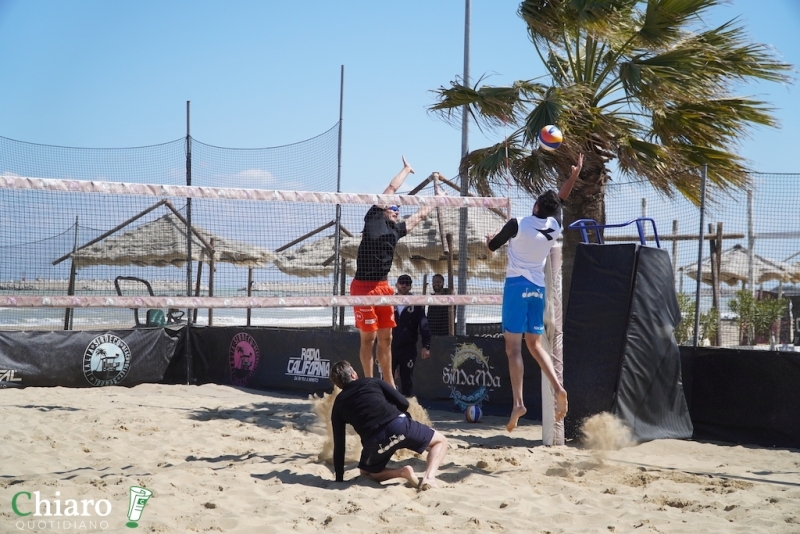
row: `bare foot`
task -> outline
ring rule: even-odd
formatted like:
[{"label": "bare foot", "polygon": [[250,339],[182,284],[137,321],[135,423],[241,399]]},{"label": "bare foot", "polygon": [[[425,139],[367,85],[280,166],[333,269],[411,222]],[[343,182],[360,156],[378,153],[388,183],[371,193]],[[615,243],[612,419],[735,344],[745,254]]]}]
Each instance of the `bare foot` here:
[{"label": "bare foot", "polygon": [[421,478],[419,482],[418,491],[426,491],[434,488],[438,488],[439,486],[438,482],[432,478]]},{"label": "bare foot", "polygon": [[514,430],[517,426],[519,418],[523,416],[528,410],[523,406],[517,406],[513,408],[512,413],[507,424],[507,430],[510,432]]},{"label": "bare foot", "polygon": [[413,487],[417,487],[421,479],[417,478],[412,467],[410,466],[406,466],[402,468],[402,478],[405,478]]},{"label": "bare foot", "polygon": [[405,157],[403,156],[401,156],[403,161],[404,169],[406,169],[410,172],[408,173],[414,174],[415,172],[414,170],[407,161]]},{"label": "bare foot", "polygon": [[563,390],[556,395],[556,409],[555,418],[557,422],[563,420],[567,413],[568,409],[568,405],[567,392]]}]

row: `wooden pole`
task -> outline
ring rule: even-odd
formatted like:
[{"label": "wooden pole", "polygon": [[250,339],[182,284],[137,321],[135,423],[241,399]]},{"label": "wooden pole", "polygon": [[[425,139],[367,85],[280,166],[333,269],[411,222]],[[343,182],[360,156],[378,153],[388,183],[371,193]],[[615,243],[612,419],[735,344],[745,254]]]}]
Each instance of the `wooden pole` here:
[{"label": "wooden pole", "polygon": [[[454,285],[453,260],[454,255],[450,254],[447,258],[448,274],[448,287],[452,293]],[[455,335],[455,313],[454,306],[448,306],[448,335]],[[449,232],[446,236],[446,240],[448,244],[448,248],[452,249],[452,244],[453,236]]]},{"label": "wooden pole", "polygon": [[[201,282],[202,270],[203,262],[198,260],[196,283],[195,288],[195,296],[199,296],[201,287]],[[198,310],[196,307],[192,312],[192,323],[196,323],[198,314]]]},{"label": "wooden pole", "polygon": [[[447,238],[445,237],[444,226],[439,207],[437,207],[436,212],[438,224],[439,233],[444,255],[449,256],[452,249],[451,246],[451,242],[448,242]],[[438,179],[439,173],[432,173],[435,193],[438,194],[440,185]]]},{"label": "wooden pole", "polygon": [[[253,280],[253,268],[249,266],[248,271],[247,294],[248,298],[252,296]],[[246,322],[246,326],[251,326],[251,320],[252,310],[249,306],[247,309]]]},{"label": "wooden pole", "polygon": [[[209,273],[208,277],[209,283],[209,291],[208,296],[213,298],[214,294],[214,284],[215,262],[215,248],[214,250],[215,239],[212,237],[210,241],[211,247],[209,263]],[[208,312],[208,326],[213,326],[213,315],[214,309],[209,307]]]},{"label": "wooden pole", "polygon": [[[718,310],[719,298],[719,267],[718,263],[719,259],[717,254],[718,244],[712,223],[708,223],[709,234],[715,237],[709,241],[710,253],[711,284],[712,286],[712,307]],[[698,278],[698,284],[700,284],[702,279],[702,272]],[[701,338],[699,342],[703,342]]]}]

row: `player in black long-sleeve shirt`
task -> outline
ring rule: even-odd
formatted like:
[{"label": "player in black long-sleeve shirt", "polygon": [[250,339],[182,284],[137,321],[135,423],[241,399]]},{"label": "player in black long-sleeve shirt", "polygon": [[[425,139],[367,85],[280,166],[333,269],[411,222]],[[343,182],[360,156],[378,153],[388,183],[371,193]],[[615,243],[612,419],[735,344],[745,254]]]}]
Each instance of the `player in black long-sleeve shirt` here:
[{"label": "player in black long-sleeve shirt", "polygon": [[[380,482],[395,478],[403,478],[423,490],[437,486],[436,473],[447,450],[447,440],[445,436],[429,427],[412,420],[407,413],[409,402],[398,391],[382,380],[375,378],[359,378],[349,362],[342,360],[331,366],[330,378],[335,385],[342,389],[334,402],[331,416],[334,444],[334,468],[337,483],[344,480],[344,468],[346,424],[351,424],[360,436],[363,448],[359,463],[360,473]],[[387,470],[387,465],[395,451],[404,448],[420,453],[428,449],[426,471],[422,479],[418,480],[411,466]]]},{"label": "player in black long-sleeve shirt", "polygon": [[[432,212],[435,206],[421,206],[415,213],[400,221],[399,216],[400,208],[396,205],[375,205],[370,208],[364,218],[364,228],[357,254],[356,271],[350,287],[350,296],[371,296],[392,295],[393,291],[388,282],[388,274],[391,269],[395,250],[398,240],[410,233],[415,226]],[[360,349],[359,356],[365,378],[373,376],[373,348],[377,341],[376,355],[382,376],[389,384],[394,385],[392,373],[391,350],[392,329],[395,325],[392,306],[354,305],[355,325],[360,333]],[[395,194],[408,175],[414,171],[403,156],[403,168],[391,181],[382,193],[385,195]],[[436,195],[444,195],[443,191],[437,187]]]}]

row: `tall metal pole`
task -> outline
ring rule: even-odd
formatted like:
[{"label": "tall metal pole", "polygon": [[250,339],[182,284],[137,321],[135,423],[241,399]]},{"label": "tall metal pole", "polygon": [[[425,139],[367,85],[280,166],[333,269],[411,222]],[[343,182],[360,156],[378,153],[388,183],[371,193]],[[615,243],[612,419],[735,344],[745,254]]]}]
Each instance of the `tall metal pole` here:
[{"label": "tall metal pole", "polygon": [[707,164],[703,164],[701,175],[700,217],[698,251],[697,274],[697,282],[695,307],[694,328],[693,343],[694,347],[698,346],[699,329],[700,321],[700,299],[702,275],[702,262],[704,235],[704,224],[705,202],[707,174]]},{"label": "tall metal pole", "polygon": [[[468,208],[462,206],[459,213],[459,254],[458,277],[458,294],[463,295],[467,293],[467,240]],[[465,0],[465,22],[463,80],[464,86],[469,86],[470,82],[469,66],[470,62],[470,24],[471,0]],[[468,154],[468,140],[469,118],[468,108],[465,104],[462,110],[462,136],[461,159]],[[466,307],[462,305],[457,307],[457,335],[466,335]],[[460,196],[468,196],[469,190],[468,176],[460,175]]]},{"label": "tall metal pole", "polygon": [[[187,223],[187,259],[186,288],[188,297],[192,296],[192,237],[191,198],[187,198],[187,211],[186,215]],[[192,380],[191,372],[192,368],[190,338],[190,332],[193,321],[192,309],[187,309],[187,326],[185,330],[185,353],[187,378],[187,384],[191,384]],[[191,173],[192,169],[191,160],[190,114],[190,101],[186,101],[186,185],[191,187]]]},{"label": "tall metal pole", "polygon": [[[341,233],[340,229],[341,225],[341,205],[336,203],[336,211],[335,218],[336,222],[335,227],[334,241],[335,250],[333,282],[333,295],[339,294],[338,290],[340,274],[339,270],[340,268],[340,247]],[[343,106],[344,66],[342,64],[340,76],[340,106],[338,136],[337,171],[337,193],[341,192],[342,146]],[[337,329],[338,308],[334,306],[332,309],[332,328]]]}]

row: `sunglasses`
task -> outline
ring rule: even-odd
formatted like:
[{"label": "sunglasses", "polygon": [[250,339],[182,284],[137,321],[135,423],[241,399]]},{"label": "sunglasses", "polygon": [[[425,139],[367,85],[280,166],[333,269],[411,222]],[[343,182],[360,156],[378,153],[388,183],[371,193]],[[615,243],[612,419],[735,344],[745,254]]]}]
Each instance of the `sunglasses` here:
[{"label": "sunglasses", "polygon": [[386,210],[390,210],[395,212],[399,212],[399,207],[395,205],[391,205],[384,209]]}]

